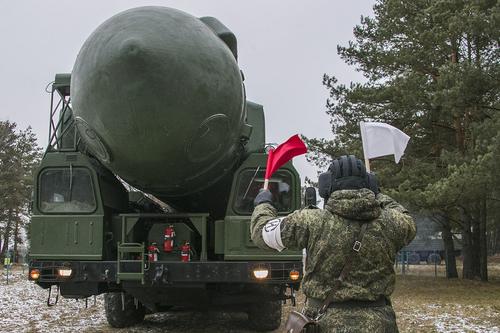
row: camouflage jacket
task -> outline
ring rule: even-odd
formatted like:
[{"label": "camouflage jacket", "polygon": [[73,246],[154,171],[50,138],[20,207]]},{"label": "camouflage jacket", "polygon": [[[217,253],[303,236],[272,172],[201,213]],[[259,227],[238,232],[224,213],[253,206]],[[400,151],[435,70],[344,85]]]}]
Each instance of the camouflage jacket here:
[{"label": "camouflage jacket", "polygon": [[[334,301],[357,300],[375,300],[382,295],[389,297],[394,290],[395,280],[394,263],[397,252],[414,238],[417,229],[412,218],[404,208],[387,195],[379,194],[376,198],[374,193],[366,188],[358,190],[343,190],[333,192],[323,209],[305,209],[296,211],[285,217],[281,223],[281,242],[285,248],[298,250],[306,248],[307,256],[305,267],[305,274],[302,281],[302,289],[306,296],[321,299],[325,298],[333,286],[333,282],[339,275],[354,242],[355,232],[358,233],[362,223],[370,223],[364,236],[360,252],[353,259],[352,269],[335,294]],[[257,206],[253,213],[251,221],[251,236],[256,245],[263,249],[271,249],[263,239],[262,230],[269,221],[277,218],[276,210],[272,205],[265,203]]]}]

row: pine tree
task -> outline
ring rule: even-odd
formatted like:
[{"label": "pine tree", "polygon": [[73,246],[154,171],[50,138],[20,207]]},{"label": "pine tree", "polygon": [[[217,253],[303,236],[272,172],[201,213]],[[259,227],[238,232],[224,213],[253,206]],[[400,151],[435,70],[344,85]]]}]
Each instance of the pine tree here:
[{"label": "pine tree", "polygon": [[[365,75],[366,83],[340,84],[334,76],[324,75],[324,84],[331,93],[327,103],[327,112],[331,117],[333,140],[309,139],[308,144],[313,153],[308,158],[323,168],[330,157],[348,153],[362,155],[358,121],[364,120],[386,122],[401,129],[412,137],[402,163],[396,165],[390,157],[374,160],[371,167],[377,174],[384,191],[411,205],[415,209],[440,217],[446,232],[462,230],[464,265],[464,277],[487,279],[487,233],[498,210],[498,185],[495,164],[498,160],[499,117],[499,75],[500,7],[496,1],[484,0],[471,1],[459,0],[379,0],[374,7],[374,18],[362,17],[361,24],[354,28],[355,39],[346,46],[338,46],[338,52],[348,65],[353,65]],[[452,277],[454,261],[448,262]]]},{"label": "pine tree", "polygon": [[5,257],[10,243],[13,243],[13,248],[14,262],[17,262],[18,246],[23,240],[22,234],[22,230],[26,228],[26,224],[28,220],[28,213],[32,189],[34,168],[38,165],[41,156],[40,149],[37,144],[35,135],[29,127],[25,130],[16,131],[16,124],[8,121],[0,121],[0,235],[2,242],[2,246],[0,250],[0,257]]}]

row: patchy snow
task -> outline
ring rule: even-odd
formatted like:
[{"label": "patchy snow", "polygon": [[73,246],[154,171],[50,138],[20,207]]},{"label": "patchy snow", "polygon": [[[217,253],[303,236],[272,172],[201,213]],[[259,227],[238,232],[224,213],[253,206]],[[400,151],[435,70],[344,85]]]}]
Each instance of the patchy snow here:
[{"label": "patchy snow", "polygon": [[85,308],[85,301],[79,300],[67,299],[60,297],[57,305],[52,307],[47,306],[48,291],[41,288],[32,282],[27,280],[27,275],[19,271],[15,271],[11,274],[8,286],[2,271],[0,271],[0,332],[26,332],[30,333],[47,332],[67,333],[72,332],[131,333],[154,333],[167,332],[172,333],[191,332],[195,333],[218,332],[249,333],[247,329],[248,324],[246,315],[241,313],[205,312],[194,312],[186,311],[182,312],[160,313],[147,316],[143,323],[132,328],[118,329],[111,328],[107,323],[103,306],[103,296],[97,296],[95,307],[93,298],[89,298],[88,303],[89,308]]},{"label": "patchy snow", "polygon": [[[103,296],[96,297],[96,306],[91,297],[88,303],[89,307],[85,309],[85,302],[60,297],[57,305],[49,308],[46,303],[49,292],[27,280],[27,273],[23,274],[19,269],[11,273],[10,284],[6,285],[5,275],[0,275],[0,332],[55,332],[59,333],[82,332],[120,333],[131,332],[140,333],[179,332],[232,332],[237,333],[250,332],[247,328],[247,322],[245,314],[213,312],[180,312],[156,314],[147,316],[145,322],[133,328],[121,329],[113,329],[107,323],[103,307]],[[442,303],[436,302],[397,313],[398,320],[403,320],[410,324],[411,332],[427,332],[431,331],[447,333],[475,332],[480,333],[500,333],[500,328],[491,323],[498,323],[499,309],[492,306],[480,307],[450,303]],[[286,314],[290,309],[286,306],[283,320],[284,324]],[[299,296],[298,303],[303,302],[303,296]],[[482,314],[480,318],[475,317],[478,313]]]},{"label": "patchy snow", "polygon": [[[435,317],[434,321],[436,329],[440,332],[483,332],[500,333],[500,328],[491,324],[491,323],[484,319],[480,321],[470,315],[478,310],[475,306],[456,304],[445,304],[443,307],[443,312]],[[492,318],[490,319],[498,318],[498,311],[492,308],[481,308],[482,318]]]},{"label": "patchy snow", "polygon": [[[0,281],[0,327],[2,331],[9,332],[69,332],[80,331],[93,325],[107,323],[102,308],[103,301],[102,297],[97,297],[96,307],[85,308],[85,302],[81,300],[79,301],[69,299],[59,298],[59,303],[53,307],[48,307],[46,303],[48,291],[41,288],[28,280],[26,275],[19,271],[14,271],[7,286],[4,275]],[[93,299],[89,300],[89,305],[93,305]]]},{"label": "patchy snow", "polygon": [[439,315],[433,319],[436,329],[439,332],[477,332],[500,332],[499,328],[495,326],[493,327],[484,322],[480,324],[474,323],[471,319],[459,314],[452,314],[444,313]]},{"label": "patchy snow", "polygon": [[[425,331],[423,328],[427,328],[432,325],[438,333],[460,333],[464,332],[489,333],[500,333],[500,328],[491,324],[489,321],[475,319],[471,313],[478,310],[472,306],[465,306],[458,304],[428,304],[427,308],[431,311],[422,313],[422,309],[416,309],[412,312],[403,314],[407,317],[411,318],[416,331]],[[493,319],[498,317],[498,312],[494,309],[482,309],[482,318],[487,317]],[[419,330],[418,327],[422,328]]]}]

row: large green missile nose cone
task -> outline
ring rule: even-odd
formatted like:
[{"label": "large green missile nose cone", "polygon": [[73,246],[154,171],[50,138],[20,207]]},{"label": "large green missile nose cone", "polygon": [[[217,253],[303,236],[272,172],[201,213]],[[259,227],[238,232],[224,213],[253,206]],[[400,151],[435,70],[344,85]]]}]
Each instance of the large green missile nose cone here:
[{"label": "large green missile nose cone", "polygon": [[109,19],[96,29],[84,44],[76,60],[72,74],[71,91],[73,109],[78,129],[89,151],[112,171],[131,184],[143,190],[162,196],[183,196],[208,187],[229,171],[238,160],[241,148],[240,139],[245,128],[244,93],[241,74],[234,55],[229,48],[212,30],[198,18],[174,9],[161,7],[142,7],[123,12]]}]

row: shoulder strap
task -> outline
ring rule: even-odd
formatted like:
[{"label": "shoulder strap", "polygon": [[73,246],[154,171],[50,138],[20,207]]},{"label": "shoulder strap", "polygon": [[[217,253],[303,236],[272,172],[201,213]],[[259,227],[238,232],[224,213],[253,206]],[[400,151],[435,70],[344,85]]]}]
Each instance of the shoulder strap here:
[{"label": "shoulder strap", "polygon": [[369,223],[362,223],[361,227],[359,232],[354,239],[354,242],[350,252],[346,259],[346,261],[340,274],[335,280],[333,289],[331,290],[323,303],[319,313],[324,313],[333,300],[334,293],[337,291],[341,284],[347,276],[351,270],[353,260],[355,255],[359,253],[362,244],[362,240],[365,233],[367,229]]}]

